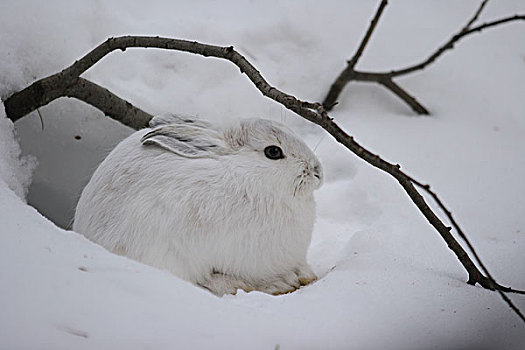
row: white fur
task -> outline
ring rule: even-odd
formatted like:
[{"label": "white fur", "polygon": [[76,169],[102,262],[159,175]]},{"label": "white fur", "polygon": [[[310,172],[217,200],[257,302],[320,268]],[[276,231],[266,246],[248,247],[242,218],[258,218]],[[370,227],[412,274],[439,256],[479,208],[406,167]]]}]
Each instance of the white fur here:
[{"label": "white fur", "polygon": [[[313,191],[321,185],[322,173],[318,160],[308,147],[283,125],[272,121],[257,119],[243,120],[221,130],[204,121],[172,115],[153,118],[151,128],[140,130],[121,142],[100,165],[83,191],[77,206],[73,229],[114,252],[160,268],[167,269],[178,276],[210,290],[217,295],[234,294],[240,288],[247,291],[258,290],[273,294],[287,293],[313,281],[316,277],[306,262],[306,252],[310,243],[315,214]],[[269,144],[281,147],[286,158],[276,160],[268,159],[263,152]]]}]

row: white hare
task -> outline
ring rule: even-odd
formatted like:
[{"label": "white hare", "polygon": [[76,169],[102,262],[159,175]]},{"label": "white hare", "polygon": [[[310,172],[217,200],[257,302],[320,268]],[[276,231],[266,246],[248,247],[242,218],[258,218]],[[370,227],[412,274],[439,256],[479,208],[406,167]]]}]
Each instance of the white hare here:
[{"label": "white hare", "polygon": [[264,119],[248,119],[239,121],[224,129],[214,127],[206,121],[173,115],[166,115],[153,118],[150,127],[136,132],[120,143],[100,165],[85,188],[77,205],[73,229],[112,251],[150,265],[168,270],[180,277],[209,290],[217,295],[235,294],[238,289],[249,291],[256,290],[276,295],[293,291],[316,280],[316,276],[308,265],[306,259],[315,217],[315,204],[312,192],[322,184],[322,171],[319,161],[309,148],[284,125]]}]

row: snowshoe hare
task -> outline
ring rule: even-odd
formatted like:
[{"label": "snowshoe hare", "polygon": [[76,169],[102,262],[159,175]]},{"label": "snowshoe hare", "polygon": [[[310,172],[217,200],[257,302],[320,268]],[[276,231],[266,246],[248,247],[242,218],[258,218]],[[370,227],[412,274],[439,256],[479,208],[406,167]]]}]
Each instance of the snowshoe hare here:
[{"label": "snowshoe hare", "polygon": [[136,132],[120,143],[100,165],[85,188],[77,205],[73,229],[113,252],[171,272],[176,275],[208,290],[219,296],[236,293],[238,289],[249,291],[255,290],[276,295],[290,292],[317,279],[307,262],[306,257],[311,238],[315,215],[313,192],[322,184],[322,170],[319,161],[309,148],[284,125],[264,119],[245,119],[222,130],[203,120],[172,115],[153,117],[150,127]]}]

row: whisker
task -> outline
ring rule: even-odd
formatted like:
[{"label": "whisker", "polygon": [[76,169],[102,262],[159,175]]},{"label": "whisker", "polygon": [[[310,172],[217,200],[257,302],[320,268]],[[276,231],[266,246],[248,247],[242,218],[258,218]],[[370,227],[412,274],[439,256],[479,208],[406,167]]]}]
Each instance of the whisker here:
[{"label": "whisker", "polygon": [[313,149],[313,153],[315,154],[317,149],[320,145],[324,139],[326,135],[326,133],[323,133],[320,139],[316,145]]}]

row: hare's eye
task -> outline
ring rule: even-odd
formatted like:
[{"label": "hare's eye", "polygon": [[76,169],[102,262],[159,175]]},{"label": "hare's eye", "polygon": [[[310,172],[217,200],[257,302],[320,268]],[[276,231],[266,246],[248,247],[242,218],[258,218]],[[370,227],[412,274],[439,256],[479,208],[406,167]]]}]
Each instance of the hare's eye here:
[{"label": "hare's eye", "polygon": [[273,145],[265,148],[264,151],[265,156],[270,159],[275,160],[284,158],[284,155],[282,150],[280,147]]}]

